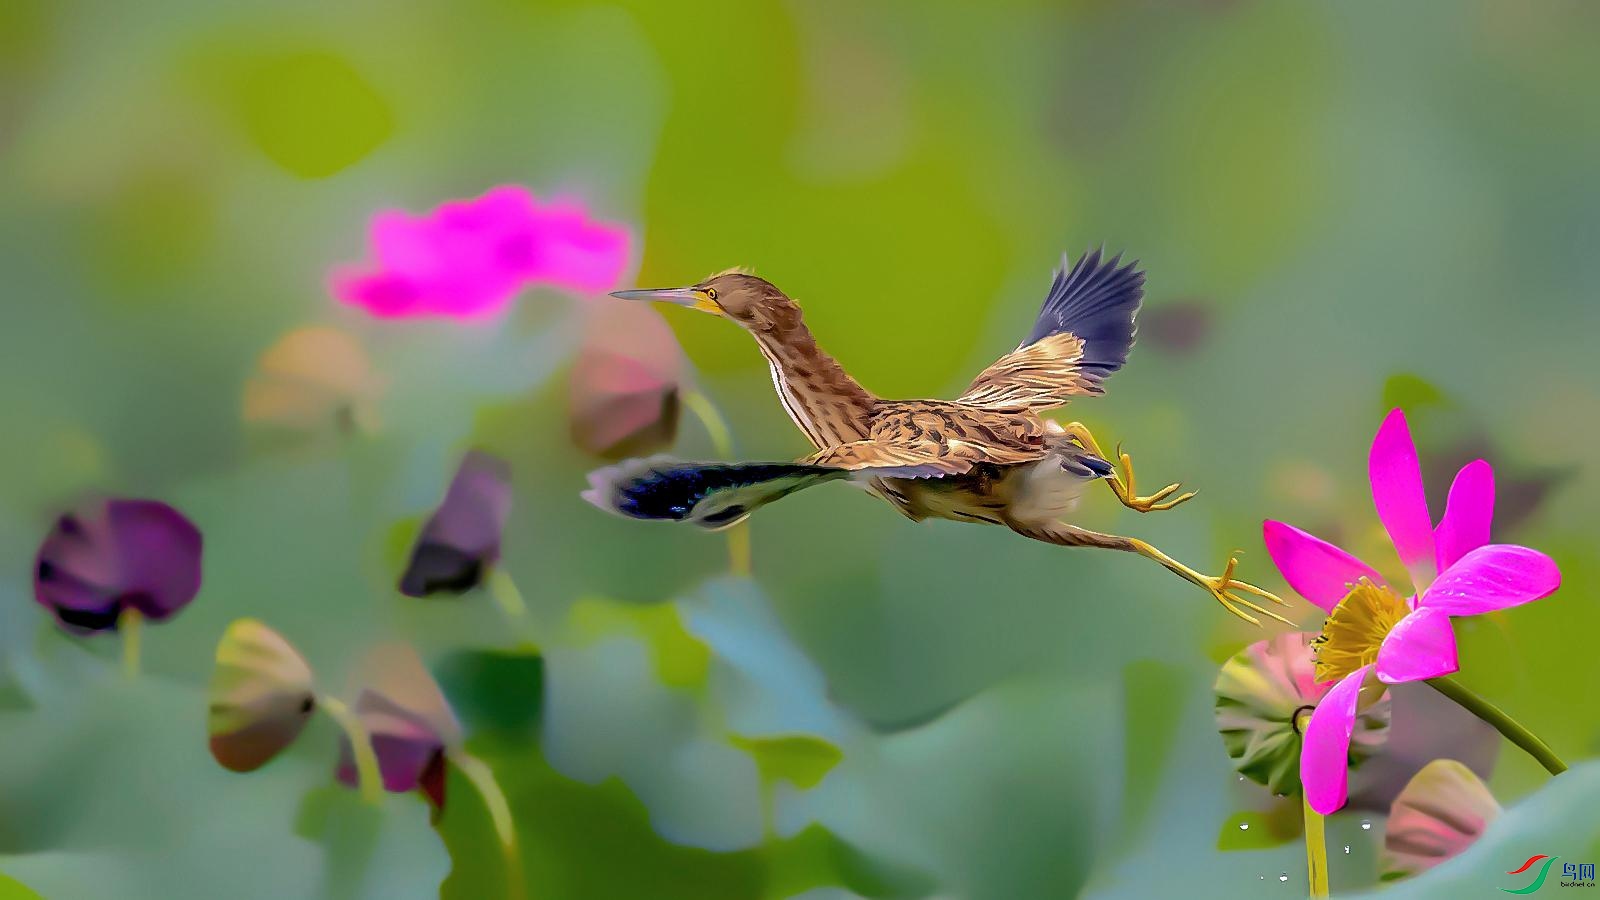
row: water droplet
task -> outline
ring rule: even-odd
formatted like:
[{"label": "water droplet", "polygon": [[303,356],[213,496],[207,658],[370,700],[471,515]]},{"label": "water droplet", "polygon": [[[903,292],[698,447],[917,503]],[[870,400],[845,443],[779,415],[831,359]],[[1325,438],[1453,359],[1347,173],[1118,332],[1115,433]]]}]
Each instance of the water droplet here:
[{"label": "water droplet", "polygon": [[1361,830],[1367,831],[1371,829],[1372,823],[1368,820],[1363,820],[1360,824]]},{"label": "water droplet", "polygon": [[1281,882],[1288,882],[1288,877],[1287,873],[1281,873],[1278,879]]},{"label": "water droplet", "polygon": [[1241,822],[1238,827],[1242,831],[1248,831],[1249,827],[1249,824],[1245,822]]}]

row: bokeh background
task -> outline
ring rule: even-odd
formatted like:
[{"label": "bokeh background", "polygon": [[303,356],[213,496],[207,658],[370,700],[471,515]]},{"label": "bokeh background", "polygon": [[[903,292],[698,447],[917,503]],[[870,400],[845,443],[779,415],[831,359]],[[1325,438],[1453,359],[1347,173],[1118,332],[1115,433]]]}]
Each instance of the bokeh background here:
[{"label": "bokeh background", "polygon": [[[205,687],[225,624],[255,615],[288,636],[335,689],[365,646],[396,638],[418,646],[512,798],[532,897],[1298,897],[1305,885],[1293,806],[1236,777],[1213,726],[1211,685],[1221,660],[1263,635],[1140,558],[1036,545],[998,529],[907,521],[864,494],[830,487],[795,496],[753,519],[754,579],[730,578],[721,537],[606,518],[577,498],[595,458],[570,440],[568,376],[592,298],[534,289],[492,323],[378,321],[329,297],[327,272],[366,253],[366,221],[382,207],[418,211],[514,182],[631,229],[638,285],[675,285],[745,264],[799,298],[822,343],[883,396],[949,396],[1026,331],[1060,253],[1102,244],[1142,259],[1150,286],[1137,349],[1106,395],[1067,411],[1133,453],[1148,484],[1181,479],[1201,495],[1176,512],[1139,517],[1091,494],[1079,524],[1141,536],[1204,570],[1242,547],[1244,576],[1285,592],[1259,542],[1260,520],[1281,517],[1379,559],[1382,543],[1365,484],[1365,447],[1387,407],[1408,408],[1438,506],[1455,466],[1486,455],[1502,481],[1496,537],[1546,549],[1562,564],[1566,585],[1549,601],[1461,624],[1465,682],[1519,717],[1575,763],[1600,753],[1597,572],[1600,229],[1600,8],[1582,2],[1062,3],[635,2],[73,3],[9,0],[0,7],[0,676],[0,870],[47,897],[347,897],[500,897],[504,889],[481,806],[462,788],[434,830],[421,798],[390,796],[380,821],[354,825],[346,791],[329,787],[336,732],[321,722],[284,758],[252,776],[226,773],[205,752]],[[166,499],[206,533],[205,588],[188,610],[146,633],[146,675],[120,677],[115,638],[66,638],[31,599],[32,555],[57,512],[94,491]],[[393,590],[407,542],[470,446],[509,460],[517,494],[504,557],[532,612],[515,628],[481,595],[412,601]],[[1468,855],[1386,894],[1488,896],[1527,855],[1600,858],[1600,778],[1582,767],[1557,782],[1507,748],[1488,781],[1509,814]],[[286,332],[332,325],[359,341],[381,386],[367,427],[280,432],[245,421],[241,399],[260,355]],[[666,317],[745,457],[785,459],[805,452],[748,337],[726,323],[673,310]],[[1374,887],[1386,805],[1357,803],[1329,821],[1334,890]],[[811,735],[786,762],[751,752],[746,736]],[[707,433],[686,416],[672,452],[711,457]],[[1235,835],[1241,813],[1291,825]]]}]

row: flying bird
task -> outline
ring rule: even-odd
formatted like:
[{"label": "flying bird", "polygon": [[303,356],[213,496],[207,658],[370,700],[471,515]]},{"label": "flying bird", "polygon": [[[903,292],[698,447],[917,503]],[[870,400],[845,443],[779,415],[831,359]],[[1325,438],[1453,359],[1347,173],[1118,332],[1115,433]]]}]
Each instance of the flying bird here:
[{"label": "flying bird", "polygon": [[1140,512],[1171,509],[1195,496],[1172,483],[1147,496],[1136,495],[1132,459],[1119,448],[1117,464],[1109,461],[1089,429],[1079,422],[1061,424],[1040,415],[1077,397],[1103,394],[1103,380],[1123,366],[1133,344],[1145,277],[1136,265],[1092,250],[1072,264],[1064,257],[1031,332],[1021,344],[981,372],[956,400],[889,400],[870,393],[818,344],[804,322],[799,305],[770,282],[741,270],[725,271],[685,288],[618,291],[615,298],[673,303],[730,320],[749,332],[769,364],[779,401],[817,451],[794,462],[688,462],[662,456],[631,460],[592,472],[585,498],[601,509],[638,519],[684,521],[712,530],[732,526],[758,508],[799,490],[830,481],[848,481],[878,496],[915,521],[931,518],[1002,525],[1021,535],[1051,544],[1124,550],[1146,557],[1203,589],[1232,614],[1258,625],[1253,612],[1288,621],[1242,595],[1284,603],[1269,591],[1233,578],[1238,559],[1229,557],[1220,576],[1206,576],[1139,539],[1095,532],[1065,522],[1089,484],[1103,480],[1123,505]]}]

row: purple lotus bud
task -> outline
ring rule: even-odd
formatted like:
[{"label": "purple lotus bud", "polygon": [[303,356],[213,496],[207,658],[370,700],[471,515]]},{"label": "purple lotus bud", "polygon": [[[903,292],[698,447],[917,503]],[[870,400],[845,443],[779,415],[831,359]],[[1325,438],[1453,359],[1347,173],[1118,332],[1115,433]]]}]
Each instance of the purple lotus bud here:
[{"label": "purple lotus bud", "polygon": [[477,587],[488,568],[499,560],[502,535],[511,504],[510,468],[503,460],[478,451],[471,451],[464,457],[442,503],[423,527],[399,586],[400,592],[413,597],[424,597],[439,591],[463,593]]},{"label": "purple lotus bud", "polygon": [[116,629],[119,617],[130,608],[157,622],[176,614],[196,596],[201,583],[202,534],[172,506],[153,500],[111,499],[92,502],[61,516],[46,537],[38,553],[34,584],[36,601],[50,610],[65,629],[79,634]]}]

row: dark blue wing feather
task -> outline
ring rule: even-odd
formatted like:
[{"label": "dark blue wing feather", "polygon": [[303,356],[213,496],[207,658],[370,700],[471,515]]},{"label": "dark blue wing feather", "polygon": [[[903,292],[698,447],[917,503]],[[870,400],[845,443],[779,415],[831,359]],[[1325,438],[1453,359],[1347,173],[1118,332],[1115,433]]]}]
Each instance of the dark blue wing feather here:
[{"label": "dark blue wing feather", "polygon": [[1054,334],[1070,331],[1084,342],[1083,358],[1075,366],[1095,383],[1119,369],[1125,363],[1135,338],[1135,318],[1143,298],[1144,273],[1137,268],[1137,261],[1121,265],[1121,255],[1105,259],[1100,249],[1086,253],[1072,266],[1064,256],[1031,334],[1021,346],[1025,347]]},{"label": "dark blue wing feather", "polygon": [[803,488],[831,480],[847,478],[852,474],[842,469],[799,463],[691,463],[662,456],[645,459],[634,459],[590,473],[590,488],[582,496],[599,508],[633,518],[654,520],[689,521],[706,528],[721,528],[743,519],[753,510]]}]

